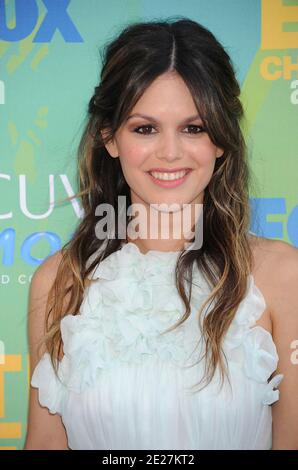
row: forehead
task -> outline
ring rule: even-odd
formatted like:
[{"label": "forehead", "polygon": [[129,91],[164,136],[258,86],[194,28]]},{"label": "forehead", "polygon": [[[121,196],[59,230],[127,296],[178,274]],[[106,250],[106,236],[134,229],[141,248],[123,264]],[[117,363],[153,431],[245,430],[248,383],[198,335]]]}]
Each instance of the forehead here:
[{"label": "forehead", "polygon": [[179,75],[167,74],[163,74],[157,78],[148,86],[130,112],[128,118],[133,117],[131,116],[147,119],[156,120],[156,122],[172,117],[176,119],[183,120],[191,118],[195,119],[198,114],[198,110],[191,94],[185,83]]}]

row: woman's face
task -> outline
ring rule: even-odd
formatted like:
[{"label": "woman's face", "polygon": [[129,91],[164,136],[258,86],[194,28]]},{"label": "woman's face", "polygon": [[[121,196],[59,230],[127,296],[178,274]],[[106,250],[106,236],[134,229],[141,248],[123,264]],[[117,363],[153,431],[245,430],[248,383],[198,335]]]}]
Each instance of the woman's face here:
[{"label": "woman's face", "polygon": [[[211,141],[207,133],[200,128],[202,124],[190,92],[180,76],[174,73],[167,73],[158,77],[148,88],[132,110],[129,117],[116,132],[114,140],[105,146],[110,155],[115,158],[119,157],[124,176],[131,190],[131,198],[132,204],[137,203],[147,206],[151,204],[184,204],[203,203],[204,190],[212,177],[216,159],[223,154],[223,150],[216,147]],[[137,113],[144,116],[136,116]]]}]

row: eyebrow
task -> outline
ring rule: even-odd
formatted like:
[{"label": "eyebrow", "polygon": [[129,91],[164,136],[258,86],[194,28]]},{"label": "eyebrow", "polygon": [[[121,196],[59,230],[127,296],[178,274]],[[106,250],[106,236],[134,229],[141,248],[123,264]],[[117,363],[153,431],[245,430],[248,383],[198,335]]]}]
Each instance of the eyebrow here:
[{"label": "eyebrow", "polygon": [[[151,116],[139,113],[134,113],[128,117],[126,121],[133,118],[134,117],[140,117],[151,121],[157,123],[159,123],[159,121],[155,118]],[[198,114],[191,116],[183,120],[180,124],[184,124],[187,122],[192,121],[196,119],[201,119],[199,114]]]}]

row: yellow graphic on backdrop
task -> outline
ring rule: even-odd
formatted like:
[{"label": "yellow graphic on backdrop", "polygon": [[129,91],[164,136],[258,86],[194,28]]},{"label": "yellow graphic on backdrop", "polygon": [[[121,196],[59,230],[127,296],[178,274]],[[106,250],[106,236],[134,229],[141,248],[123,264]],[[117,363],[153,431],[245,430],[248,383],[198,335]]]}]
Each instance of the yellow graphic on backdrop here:
[{"label": "yellow graphic on backdrop", "polygon": [[286,49],[297,49],[298,45],[298,0],[296,5],[287,5],[281,0],[262,0],[261,19],[261,50],[265,53],[266,50],[275,49],[276,53],[264,57],[260,63],[260,76],[267,81],[273,81],[281,79],[288,80],[298,78],[298,57],[293,57],[289,55],[291,51],[283,52]]},{"label": "yellow graphic on backdrop", "polygon": [[[298,78],[298,62],[295,63],[290,56],[287,55],[282,57],[274,56],[268,56],[263,59],[260,65],[260,73],[262,77],[266,80],[276,80],[280,78],[287,80],[294,78]],[[298,56],[296,60],[298,61]]]},{"label": "yellow graphic on backdrop", "polygon": [[[40,47],[37,43],[33,43],[33,39],[36,33],[44,19],[44,15],[40,15],[34,29],[30,35],[24,39],[20,41],[16,44],[4,41],[0,41],[0,57],[3,57],[8,50],[15,51],[15,48],[19,49],[17,53],[13,52],[9,57],[6,63],[6,69],[9,74],[13,73],[27,60],[31,53],[33,53],[33,57],[31,59],[30,66],[32,70],[36,70],[40,62],[48,55],[49,51],[49,44],[44,44]],[[16,20],[15,16],[9,21],[9,28],[13,29]]]},{"label": "yellow graphic on backdrop", "polygon": [[297,48],[298,42],[298,31],[284,31],[286,24],[293,25],[298,22],[298,4],[293,6],[285,5],[282,0],[262,0],[261,25],[261,49],[278,49]]},{"label": "yellow graphic on backdrop", "polygon": [[[5,360],[3,364],[0,364],[0,418],[5,418],[5,396],[4,391],[5,377],[5,373],[10,372],[20,372],[22,369],[22,355],[5,355]],[[0,422],[0,439],[20,439],[21,437],[22,427],[20,422]],[[8,449],[13,449],[16,447],[0,447],[0,450]]]}]

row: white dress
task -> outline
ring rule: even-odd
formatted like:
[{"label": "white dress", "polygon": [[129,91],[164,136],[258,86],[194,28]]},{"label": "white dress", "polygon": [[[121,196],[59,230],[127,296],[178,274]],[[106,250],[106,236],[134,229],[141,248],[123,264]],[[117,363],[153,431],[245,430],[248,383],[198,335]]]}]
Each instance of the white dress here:
[{"label": "white dress", "polygon": [[90,276],[97,280],[88,287],[78,315],[66,315],[60,323],[65,354],[59,366],[59,379],[55,376],[48,354],[44,354],[34,371],[30,385],[39,388],[39,403],[61,416],[67,433],[69,448],[74,449],[149,449],[270,449],[272,444],[272,418],[270,405],[280,398],[276,388],[283,378],[283,374],[276,375],[268,382],[278,363],[277,350],[270,333],[255,323],[261,316],[266,307],[264,296],[256,286],[252,274],[248,278],[246,296],[242,301],[225,337],[223,347],[228,361],[231,389],[227,380],[221,390],[218,372],[210,384],[198,392],[190,387],[198,383],[203,369],[203,362],[196,363],[198,358],[198,341],[201,336],[196,312],[211,289],[196,266],[193,271],[192,311],[190,317],[179,327],[163,335],[158,335],[178,320],[184,312],[184,305],[176,289],[174,281],[174,268],[179,252],[150,251],[143,255],[134,243],[128,242],[98,265]]}]

